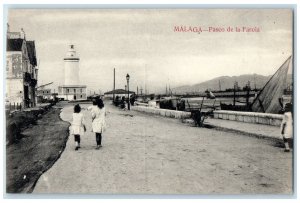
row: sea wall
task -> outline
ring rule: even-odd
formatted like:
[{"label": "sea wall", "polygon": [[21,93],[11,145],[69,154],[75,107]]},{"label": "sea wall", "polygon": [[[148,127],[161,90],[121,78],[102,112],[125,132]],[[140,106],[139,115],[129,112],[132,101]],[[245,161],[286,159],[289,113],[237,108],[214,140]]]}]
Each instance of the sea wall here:
[{"label": "sea wall", "polygon": [[138,106],[145,106],[145,107],[149,106],[148,103],[136,102],[135,101],[135,105]]},{"label": "sea wall", "polygon": [[236,121],[248,123],[254,123],[268,125],[276,126],[280,126],[283,118],[283,115],[277,114],[262,113],[252,112],[245,112],[233,111],[215,110],[213,114],[215,119],[220,119]]},{"label": "sea wall", "polygon": [[132,106],[131,109],[137,111],[151,114],[158,115],[165,117],[167,117],[179,119],[184,119],[189,118],[191,117],[191,113],[189,112],[178,111],[174,110],[162,109],[149,107],[143,106]]}]

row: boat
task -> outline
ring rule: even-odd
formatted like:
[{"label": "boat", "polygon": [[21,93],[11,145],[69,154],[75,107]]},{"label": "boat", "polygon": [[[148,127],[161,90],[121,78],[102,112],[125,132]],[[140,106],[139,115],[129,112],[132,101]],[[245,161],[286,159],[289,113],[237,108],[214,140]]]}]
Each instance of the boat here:
[{"label": "boat", "polygon": [[280,67],[265,85],[255,99],[251,105],[251,111],[255,112],[272,113],[276,114],[282,112],[283,104],[282,105],[282,100],[286,86],[288,69],[290,65],[292,56],[290,56]]},{"label": "boat", "polygon": [[256,112],[271,113],[277,114],[282,113],[283,105],[283,100],[287,79],[287,75],[288,71],[291,61],[292,55],[286,60],[269,80],[254,99],[252,103],[248,104],[244,104],[234,105],[230,104],[220,103],[221,110],[244,111]]}]

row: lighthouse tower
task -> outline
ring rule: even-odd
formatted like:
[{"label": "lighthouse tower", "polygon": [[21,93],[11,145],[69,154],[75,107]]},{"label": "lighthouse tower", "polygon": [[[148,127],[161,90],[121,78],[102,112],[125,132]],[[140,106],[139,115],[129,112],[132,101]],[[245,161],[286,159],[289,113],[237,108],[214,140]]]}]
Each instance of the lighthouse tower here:
[{"label": "lighthouse tower", "polygon": [[66,100],[85,100],[87,99],[86,92],[86,85],[84,85],[80,84],[79,73],[79,60],[80,60],[76,53],[75,46],[71,44],[63,60],[64,60],[64,85],[58,87],[58,93],[59,91],[58,97],[63,99]]},{"label": "lighthouse tower", "polygon": [[70,45],[69,48],[68,53],[67,51],[66,56],[64,59],[64,65],[65,77],[65,81],[64,85],[79,85],[79,59],[76,54],[76,49],[75,51],[74,45]]}]

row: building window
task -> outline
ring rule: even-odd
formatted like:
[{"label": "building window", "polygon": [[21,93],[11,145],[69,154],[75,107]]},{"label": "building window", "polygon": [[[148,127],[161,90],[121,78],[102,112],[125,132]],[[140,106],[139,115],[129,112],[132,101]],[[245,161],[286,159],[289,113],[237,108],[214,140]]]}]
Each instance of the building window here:
[{"label": "building window", "polygon": [[67,93],[69,93],[69,89],[67,89]]},{"label": "building window", "polygon": [[7,60],[6,69],[6,71],[9,71],[9,60]]},{"label": "building window", "polygon": [[43,93],[44,95],[44,90]]},{"label": "building window", "polygon": [[76,89],[74,89],[74,93],[76,93]]},{"label": "building window", "polygon": [[82,98],[82,95],[80,95],[80,98]]},{"label": "building window", "polygon": [[82,89],[80,89],[81,94],[82,93]]}]

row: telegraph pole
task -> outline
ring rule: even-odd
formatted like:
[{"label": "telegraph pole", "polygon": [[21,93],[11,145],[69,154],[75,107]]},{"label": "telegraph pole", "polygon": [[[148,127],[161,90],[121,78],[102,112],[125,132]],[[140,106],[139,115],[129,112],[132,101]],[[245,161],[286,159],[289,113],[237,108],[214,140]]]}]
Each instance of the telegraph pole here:
[{"label": "telegraph pole", "polygon": [[115,69],[114,67],[114,72],[113,85],[113,103],[115,100]]},{"label": "telegraph pole", "polygon": [[236,92],[238,88],[238,82],[235,81],[234,86],[234,97],[233,106],[235,106],[236,102]]}]

